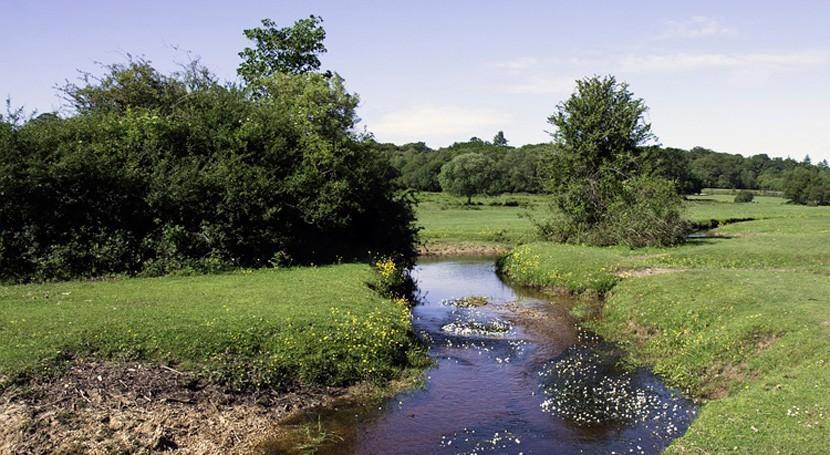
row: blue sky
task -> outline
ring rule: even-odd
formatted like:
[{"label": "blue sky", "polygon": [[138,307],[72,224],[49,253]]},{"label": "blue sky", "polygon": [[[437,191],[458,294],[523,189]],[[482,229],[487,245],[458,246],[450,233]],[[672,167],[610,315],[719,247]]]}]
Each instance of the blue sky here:
[{"label": "blue sky", "polygon": [[628,1],[312,1],[45,1],[0,0],[0,95],[11,95],[14,104],[45,111],[60,107],[54,84],[76,76],[76,69],[95,70],[95,62],[122,61],[126,52],[148,57],[162,70],[171,70],[187,57],[175,48],[191,50],[222,78],[234,78],[238,51],[246,45],[241,29],[256,25],[261,18],[270,17],[284,25],[312,13],[323,17],[328,35],[324,66],[345,76],[349,88],[361,95],[361,122],[381,140],[400,143],[422,140],[435,147],[476,136],[489,139],[500,129],[514,145],[548,141],[546,118],[573,89],[575,79],[594,74],[614,74],[649,104],[652,127],[663,145],[689,148],[697,144],[725,152],[830,159],[830,0],[794,1]]}]

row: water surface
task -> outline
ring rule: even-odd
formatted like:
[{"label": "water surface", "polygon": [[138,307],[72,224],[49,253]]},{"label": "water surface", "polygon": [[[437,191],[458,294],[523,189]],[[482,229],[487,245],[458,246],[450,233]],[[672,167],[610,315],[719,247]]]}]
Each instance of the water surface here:
[{"label": "water surface", "polygon": [[[457,258],[421,261],[414,273],[421,292],[420,303],[413,308],[414,329],[429,343],[429,352],[437,364],[426,372],[425,387],[401,394],[379,405],[350,404],[336,409],[312,410],[300,418],[315,423],[329,435],[317,454],[444,454],[518,453],[529,454],[570,453],[658,453],[686,430],[694,415],[694,406],[646,370],[624,371],[615,366],[613,350],[598,339],[579,333],[567,311],[572,302],[565,298],[553,299],[511,287],[496,276],[493,258]],[[467,307],[453,306],[453,300],[469,296],[487,297],[487,305]],[[595,423],[611,416],[610,422]]]}]

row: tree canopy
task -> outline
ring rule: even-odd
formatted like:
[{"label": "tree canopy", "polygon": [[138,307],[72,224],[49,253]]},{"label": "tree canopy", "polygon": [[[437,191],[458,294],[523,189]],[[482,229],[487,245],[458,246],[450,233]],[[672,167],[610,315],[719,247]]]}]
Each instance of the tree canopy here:
[{"label": "tree canopy", "polygon": [[560,210],[572,219],[578,225],[588,229],[601,222],[611,199],[618,194],[621,183],[635,171],[640,148],[655,138],[651,131],[651,125],[645,122],[644,115],[647,109],[643,100],[635,97],[625,83],[618,83],[613,76],[590,78],[578,81],[575,93],[558,105],[554,114],[547,121],[556,128],[552,134],[556,145],[548,163],[549,191],[555,195]]},{"label": "tree canopy", "polygon": [[506,146],[508,145],[508,141],[505,136],[503,131],[498,131],[494,137],[493,140],[493,144],[497,146]]},{"label": "tree canopy", "polygon": [[442,166],[439,178],[442,189],[450,194],[467,197],[467,204],[471,202],[472,195],[486,193],[492,185],[494,171],[493,162],[484,155],[477,153],[465,153],[454,158]]},{"label": "tree canopy", "polygon": [[243,60],[236,71],[245,81],[250,82],[271,76],[278,73],[299,74],[318,71],[321,65],[319,55],[327,51],[324,42],[326,33],[322,25],[323,19],[317,16],[312,15],[307,18],[296,21],[292,26],[279,28],[273,20],[266,18],[261,21],[262,26],[244,30],[244,35],[255,45],[244,49],[238,54]]}]

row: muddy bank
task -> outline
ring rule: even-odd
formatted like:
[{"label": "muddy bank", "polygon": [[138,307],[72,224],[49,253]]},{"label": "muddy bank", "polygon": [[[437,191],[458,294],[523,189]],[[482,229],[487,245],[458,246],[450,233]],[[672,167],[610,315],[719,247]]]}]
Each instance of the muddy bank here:
[{"label": "muddy bank", "polygon": [[510,252],[510,247],[501,244],[493,243],[465,242],[427,242],[419,247],[419,255],[426,257],[446,257],[469,256],[499,256]]},{"label": "muddy bank", "polygon": [[348,390],[340,388],[301,389],[284,393],[266,392],[255,394],[233,393],[202,381],[194,375],[157,364],[73,361],[64,374],[57,378],[7,388],[0,397],[0,454],[57,453],[146,453],[175,450],[179,453],[256,453],[263,435],[274,431],[278,421],[301,409],[324,405],[345,394]]}]

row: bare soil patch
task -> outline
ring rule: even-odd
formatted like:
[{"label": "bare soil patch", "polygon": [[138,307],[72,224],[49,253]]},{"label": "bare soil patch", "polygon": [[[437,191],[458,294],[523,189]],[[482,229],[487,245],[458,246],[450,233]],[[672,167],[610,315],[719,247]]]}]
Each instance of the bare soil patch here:
[{"label": "bare soil patch", "polygon": [[504,245],[497,244],[466,242],[460,242],[456,243],[427,243],[419,246],[419,256],[434,256],[438,257],[449,256],[493,256],[502,255],[508,253],[510,248]]},{"label": "bare soil patch", "polygon": [[344,394],[347,389],[337,388],[303,389],[280,393],[272,391],[253,394],[234,393],[204,382],[194,375],[157,364],[73,361],[65,373],[57,378],[7,388],[0,398],[0,454],[81,453],[99,454],[112,453],[152,453],[162,451],[174,451],[178,453],[256,453],[260,440],[273,431],[281,419],[302,408],[322,405]]}]

